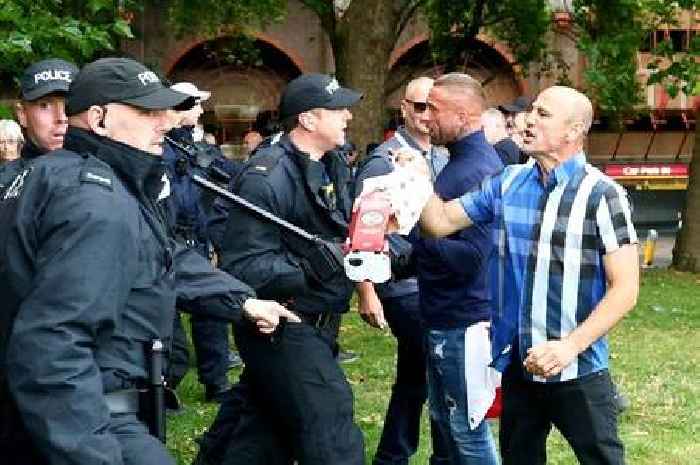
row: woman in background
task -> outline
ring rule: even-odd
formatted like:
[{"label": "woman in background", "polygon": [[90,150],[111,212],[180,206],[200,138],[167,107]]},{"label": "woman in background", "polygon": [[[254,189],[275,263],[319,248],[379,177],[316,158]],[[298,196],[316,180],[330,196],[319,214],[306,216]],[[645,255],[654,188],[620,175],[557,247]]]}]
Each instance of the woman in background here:
[{"label": "woman in background", "polygon": [[0,164],[12,160],[19,158],[24,139],[20,125],[13,120],[8,119],[0,120]]}]

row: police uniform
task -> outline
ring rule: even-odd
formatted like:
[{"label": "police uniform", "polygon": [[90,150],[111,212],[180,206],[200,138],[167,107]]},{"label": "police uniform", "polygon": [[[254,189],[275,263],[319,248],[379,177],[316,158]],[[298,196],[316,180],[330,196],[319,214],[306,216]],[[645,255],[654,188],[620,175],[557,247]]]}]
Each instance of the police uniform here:
[{"label": "police uniform", "polygon": [[[60,59],[51,58],[40,61],[29,66],[23,73],[20,79],[20,97],[23,102],[31,102],[53,94],[63,95],[68,92],[70,84],[79,69],[73,64]],[[33,159],[46,152],[45,148],[37,147],[31,139],[25,135],[25,141],[21,151],[20,158],[4,163],[0,165],[0,195],[16,177],[16,176],[30,166]]]},{"label": "police uniform", "polygon": [[[163,158],[171,184],[171,195],[168,199],[169,213],[169,220],[177,238],[209,259],[211,243],[207,231],[207,216],[201,190],[192,179],[193,174],[206,175],[205,170],[212,161],[205,153],[200,154],[192,141],[192,127],[183,127],[171,130],[165,146]],[[205,399],[210,400],[218,400],[222,394],[230,388],[227,376],[229,361],[229,334],[226,322],[201,316],[193,316],[191,320],[193,345],[195,350],[199,380],[205,387]],[[187,366],[187,351],[186,342],[178,315],[175,321],[175,329],[181,349],[175,363],[183,366],[184,370],[177,370],[184,376]],[[173,376],[177,377],[178,373],[172,372]]]},{"label": "police uniform", "polygon": [[[176,300],[186,301],[187,308],[231,321],[241,318],[240,306],[254,291],[229,275],[214,269],[197,253],[177,246],[168,235],[158,200],[164,189],[162,158],[81,129],[70,128],[63,149],[38,158],[20,174],[16,183],[0,200],[0,299],[4,303],[0,327],[0,409],[0,453],[4,464],[49,463],[74,464],[173,464],[162,443],[150,435],[141,419],[137,390],[145,386],[148,375],[147,348],[156,338],[168,347]],[[68,107],[75,115],[90,106],[128,100],[131,105],[169,108],[186,98],[162,86],[161,81],[139,78],[150,70],[129,59],[103,59],[86,66],[74,81],[75,101],[68,97]]]},{"label": "police uniform", "polygon": [[[240,381],[224,401],[214,423],[201,442],[197,464],[253,465],[290,464],[294,459],[301,465],[358,465],[364,463],[363,435],[353,420],[353,398],[351,388],[334,357],[337,349],[332,321],[347,310],[353,286],[341,269],[330,275],[321,275],[307,255],[310,243],[237,205],[233,204],[222,242],[222,268],[236,275],[253,287],[261,297],[285,302],[302,319],[302,323],[281,325],[271,337],[257,334],[254,327],[245,323],[234,325],[234,335],[245,365]],[[347,222],[351,208],[348,177],[350,172],[343,158],[330,151],[318,162],[295,146],[289,136],[285,135],[277,143],[257,150],[234,183],[234,189],[241,196],[261,208],[332,243],[342,242],[347,235]],[[347,97],[334,107],[327,102],[335,99],[330,76],[305,75],[290,83],[282,99],[282,114],[291,92],[310,109],[316,107],[347,108],[360,98],[360,94],[341,92]],[[307,95],[315,87],[320,88],[320,95]],[[301,111],[287,111],[293,116]]]}]

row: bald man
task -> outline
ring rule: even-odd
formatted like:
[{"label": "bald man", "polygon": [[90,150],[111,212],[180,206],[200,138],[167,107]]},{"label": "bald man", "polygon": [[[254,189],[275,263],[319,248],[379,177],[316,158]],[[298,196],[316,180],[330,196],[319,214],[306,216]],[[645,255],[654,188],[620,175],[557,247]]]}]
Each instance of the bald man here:
[{"label": "bald man", "polygon": [[500,446],[504,465],[544,465],[546,461],[546,440],[552,424],[560,430],[571,446],[581,464],[624,464],[623,447],[617,432],[617,417],[608,365],[609,356],[606,335],[635,304],[639,288],[637,242],[626,193],[623,188],[586,162],[583,146],[593,118],[593,110],[589,98],[573,89],[559,86],[546,89],[537,97],[527,118],[522,144],[532,157],[525,165],[513,165],[483,183],[480,189],[445,203],[435,195],[428,203],[421,216],[421,225],[425,233],[440,237],[475,224],[494,221],[499,225],[498,237],[500,257],[496,283],[497,311],[492,320],[492,364],[503,372],[503,411],[500,427]]},{"label": "bald man", "polygon": [[[396,375],[380,441],[374,459],[374,465],[405,465],[417,449],[419,440],[420,420],[427,394],[424,338],[417,280],[412,262],[412,247],[407,238],[393,233],[389,238],[394,273],[391,281],[373,288],[372,283],[359,283],[358,288],[360,314],[371,326],[384,327],[387,323],[397,341],[397,356]],[[358,167],[355,192],[360,193],[365,179],[386,174],[394,170],[391,158],[392,151],[408,147],[423,155],[430,167],[431,179],[435,179],[447,162],[445,151],[431,145],[430,131],[422,116],[427,110],[427,99],[434,79],[422,77],[409,81],[401,105],[401,110],[405,125],[398,128],[392,137],[374,150]],[[433,453],[431,465],[447,464],[445,447],[434,425],[430,428],[433,435]]]}]

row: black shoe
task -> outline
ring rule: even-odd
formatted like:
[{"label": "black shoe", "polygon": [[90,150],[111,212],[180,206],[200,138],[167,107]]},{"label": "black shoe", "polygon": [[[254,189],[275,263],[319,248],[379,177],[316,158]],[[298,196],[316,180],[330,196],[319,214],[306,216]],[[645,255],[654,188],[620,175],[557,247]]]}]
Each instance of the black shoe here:
[{"label": "black shoe", "polygon": [[205,385],[205,402],[214,402],[221,403],[231,388],[231,384],[227,382],[223,384],[219,384]]},{"label": "black shoe", "polygon": [[182,414],[185,410],[185,406],[179,398],[176,391],[169,388],[164,388],[164,403],[167,416],[177,416]]},{"label": "black shoe", "polygon": [[242,359],[237,351],[230,350],[229,353],[228,359],[229,359],[228,369],[238,368],[243,366],[243,362]]},{"label": "black shoe", "polygon": [[356,361],[360,358],[355,352],[347,350],[340,350],[336,358],[337,363],[351,363]]}]

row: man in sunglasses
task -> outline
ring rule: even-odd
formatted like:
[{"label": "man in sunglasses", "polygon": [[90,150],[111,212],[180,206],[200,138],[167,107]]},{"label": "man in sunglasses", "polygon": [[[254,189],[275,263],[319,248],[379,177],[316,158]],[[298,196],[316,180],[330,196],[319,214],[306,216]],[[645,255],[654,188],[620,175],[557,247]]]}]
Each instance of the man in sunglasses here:
[{"label": "man in sunglasses", "polygon": [[[374,287],[370,282],[358,284],[360,314],[368,324],[382,329],[387,323],[398,342],[396,376],[380,442],[374,458],[374,465],[395,464],[405,464],[415,452],[418,445],[421,413],[427,396],[424,338],[418,292],[418,284],[411,258],[412,248],[406,237],[393,233],[389,238],[392,261],[393,278],[390,282]],[[428,126],[422,118],[427,109],[427,98],[433,83],[433,79],[422,77],[408,83],[401,105],[401,112],[406,125],[398,127],[392,137],[375,149],[359,167],[356,177],[356,194],[361,193],[364,179],[386,174],[394,170],[390,152],[404,148],[411,148],[421,153],[425,157],[434,179],[448,160],[444,151],[432,145]],[[431,428],[433,435],[433,465],[444,463],[445,447],[438,436],[436,428]]]}]

